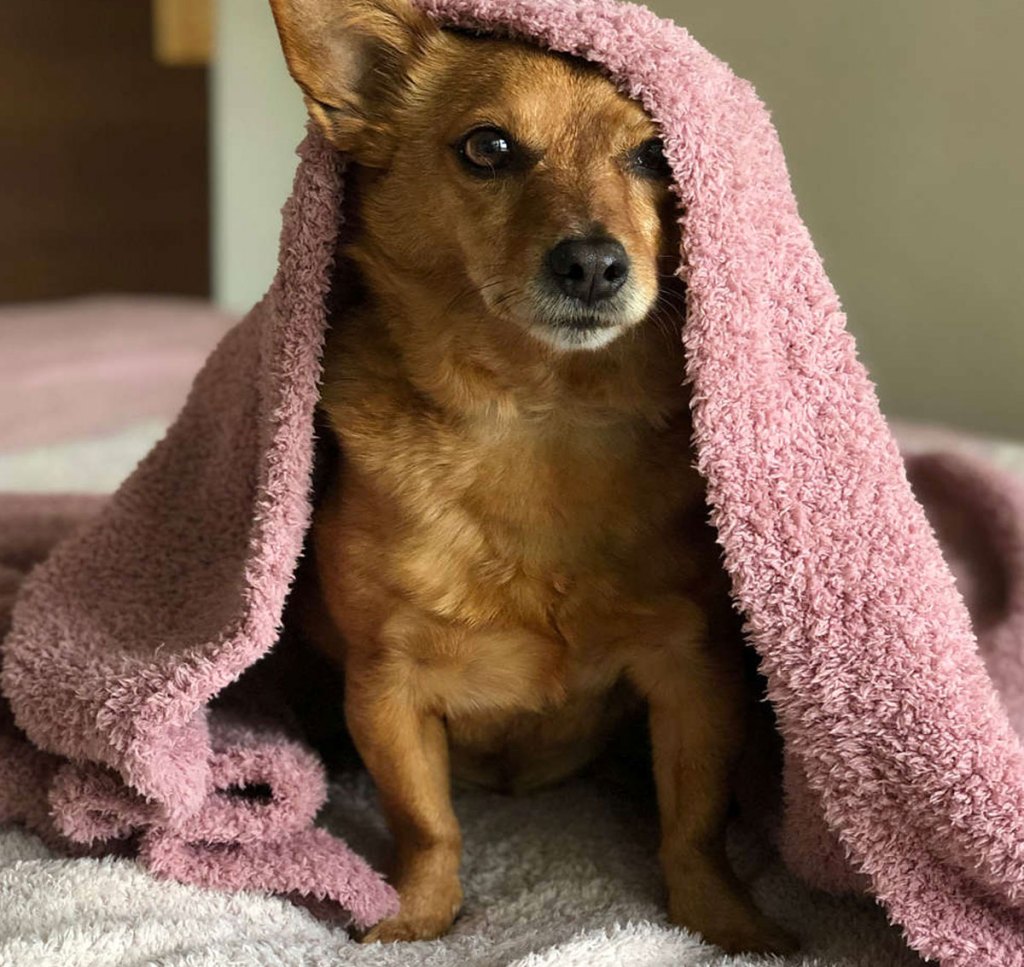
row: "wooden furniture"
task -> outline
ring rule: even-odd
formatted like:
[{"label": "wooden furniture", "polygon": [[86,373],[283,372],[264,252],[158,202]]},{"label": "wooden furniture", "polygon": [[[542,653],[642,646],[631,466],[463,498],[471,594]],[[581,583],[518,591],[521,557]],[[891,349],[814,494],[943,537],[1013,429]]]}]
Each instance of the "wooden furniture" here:
[{"label": "wooden furniture", "polygon": [[0,231],[0,301],[28,300],[95,292],[129,291],[207,295],[209,290],[209,228],[206,70],[201,67],[165,67],[154,59],[152,7],[137,0],[108,0],[86,3],[63,0],[1,0],[0,5]]},{"label": "wooden furniture", "polygon": [[152,0],[154,53],[159,62],[171,66],[204,66],[209,63],[212,52],[213,13],[211,0]]}]

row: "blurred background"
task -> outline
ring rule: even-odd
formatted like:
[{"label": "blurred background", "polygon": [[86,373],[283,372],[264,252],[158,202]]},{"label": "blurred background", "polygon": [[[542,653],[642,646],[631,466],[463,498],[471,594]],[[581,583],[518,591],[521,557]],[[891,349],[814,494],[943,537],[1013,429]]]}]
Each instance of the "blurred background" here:
[{"label": "blurred background", "polygon": [[[306,116],[298,91],[286,74],[267,0],[2,0],[0,21],[0,489],[114,486],[179,407],[192,374],[226,327],[264,293],[274,273],[280,208],[288,192]],[[771,108],[785,147],[801,209],[843,301],[887,412],[893,417],[967,429],[991,437],[1024,438],[1024,119],[1018,101],[1024,86],[1024,5],[1018,0],[858,0],[652,0],[651,7],[689,27],[699,40],[754,83]]]}]

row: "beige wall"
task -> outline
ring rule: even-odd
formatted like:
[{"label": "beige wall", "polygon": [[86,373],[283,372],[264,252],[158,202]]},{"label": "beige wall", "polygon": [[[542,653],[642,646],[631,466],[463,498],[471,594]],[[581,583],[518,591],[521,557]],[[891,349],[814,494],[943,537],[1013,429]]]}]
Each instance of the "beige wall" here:
[{"label": "beige wall", "polygon": [[306,114],[298,89],[287,74],[267,0],[217,0],[215,31],[217,48],[210,75],[212,146],[213,291],[219,304],[240,312],[249,308],[269,286],[276,267],[280,209],[288,195],[296,163],[295,148],[303,136]]},{"label": "beige wall", "polygon": [[[701,41],[754,83],[771,107],[786,149],[798,197],[889,412],[1024,437],[1024,136],[1024,57],[1024,3],[1016,0],[662,0],[651,5],[688,26]],[[301,132],[302,106],[283,69],[264,0],[219,0],[221,51],[214,79],[215,206],[218,295],[226,304],[244,308],[265,289],[274,263],[278,213],[294,163],[292,149]]]}]

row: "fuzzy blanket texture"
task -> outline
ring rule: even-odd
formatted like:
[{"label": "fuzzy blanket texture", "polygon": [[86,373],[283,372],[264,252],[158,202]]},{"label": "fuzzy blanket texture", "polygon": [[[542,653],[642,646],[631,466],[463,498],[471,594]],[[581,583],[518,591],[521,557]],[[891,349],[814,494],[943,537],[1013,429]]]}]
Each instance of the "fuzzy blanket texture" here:
[{"label": "fuzzy blanket texture", "polygon": [[[155,879],[137,864],[120,858],[64,860],[18,829],[0,834],[0,961],[6,967],[234,967],[556,967],[765,967],[764,957],[727,956],[666,922],[654,810],[644,815],[592,782],[580,782],[521,798],[458,790],[455,802],[465,837],[465,909],[450,934],[436,942],[394,945],[360,945],[301,908],[279,898],[250,892],[226,893]],[[864,900],[831,897],[799,883],[755,840],[738,834],[731,845],[736,866],[753,887],[760,906],[801,935],[804,951],[773,963],[775,967],[920,967],[921,963],[876,906]],[[385,855],[387,836],[367,777],[351,775],[334,784],[323,820],[329,828],[343,830],[356,849],[372,859]]]},{"label": "fuzzy blanket texture", "polygon": [[[789,868],[819,887],[865,890],[881,902],[914,949],[946,966],[1024,966],[1024,496],[1009,481],[958,457],[921,458],[910,467],[919,496],[933,511],[929,524],[845,327],[840,306],[797,210],[776,133],[754,91],[676,26],[639,7],[602,0],[420,0],[443,23],[511,35],[596,61],[660,123],[683,214],[683,271],[689,288],[684,342],[694,410],[694,445],[735,598],[761,662],[786,748],[786,807],[779,844]],[[0,722],[0,821],[18,820],[63,849],[137,854],[156,873],[201,885],[279,892],[368,924],[394,910],[394,892],[348,846],[312,822],[327,793],[322,767],[297,737],[260,661],[277,642],[282,610],[309,520],[314,408],[343,183],[343,160],[311,133],[286,207],[278,274],[268,294],[211,355],[175,424],[113,497],[103,502],[6,500],[0,518],[0,593],[14,604],[3,646]],[[962,591],[941,552],[936,533],[945,539]]]},{"label": "fuzzy blanket texture", "polygon": [[[752,967],[765,961],[756,957],[726,957],[666,923],[660,871],[656,859],[656,816],[614,790],[583,781],[520,799],[457,789],[456,806],[465,837],[466,910],[450,935],[435,944],[369,949],[351,943],[339,932],[288,901],[257,893],[212,891],[154,878],[129,858],[66,859],[14,825],[0,832],[0,963],[6,967],[304,967],[325,964],[485,967]],[[873,903],[856,897],[833,897],[797,882],[763,841],[738,828],[729,844],[738,870],[752,886],[759,905],[802,937],[802,953],[780,960],[775,967],[912,967],[921,963]],[[42,460],[39,448],[9,450],[0,457],[0,485],[16,479],[25,489],[48,492],[75,465],[80,487],[99,491],[113,474],[121,480],[149,448],[149,423],[143,429],[77,441],[72,452],[54,443]],[[353,847],[373,863],[386,854],[388,837],[366,775],[336,776],[319,823],[346,836]],[[973,441],[947,432],[900,426],[900,444],[909,451],[964,450],[1024,477],[1024,446]],[[164,374],[160,395],[173,393],[173,375]],[[52,422],[63,437],[68,417],[75,426],[77,413]],[[0,350],[8,347],[0,328]]]}]

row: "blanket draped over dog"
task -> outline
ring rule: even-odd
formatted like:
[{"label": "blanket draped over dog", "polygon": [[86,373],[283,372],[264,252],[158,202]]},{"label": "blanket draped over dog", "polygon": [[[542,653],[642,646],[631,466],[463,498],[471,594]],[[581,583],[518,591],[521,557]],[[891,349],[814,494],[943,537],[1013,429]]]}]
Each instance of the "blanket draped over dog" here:
[{"label": "blanket draped over dog", "polygon": [[[882,902],[915,949],[947,966],[1024,965],[1024,546],[1024,497],[987,471],[948,456],[917,460],[910,473],[933,522],[927,520],[844,324],[843,314],[796,207],[776,133],[753,90],[676,26],[634,6],[601,0],[419,0],[419,6],[445,24],[519,38],[600,63],[621,89],[642,102],[661,128],[680,203],[688,313],[684,331],[696,453],[733,590],[763,669],[785,743],[786,812],[779,841],[789,865],[822,887],[866,889]],[[313,131],[306,140],[284,222],[278,274],[266,296],[212,354],[171,430],[110,500],[97,502],[8,499],[0,512],[0,634],[5,626],[0,714],[0,821],[19,820],[68,849],[134,852],[159,873],[216,887],[264,889],[337,904],[364,925],[394,910],[392,888],[312,820],[325,797],[322,766],[289,730],[285,712],[265,696],[258,721],[213,700],[273,647],[310,516],[313,417],[342,191],[344,161]],[[962,580],[958,588],[935,533]]]}]

